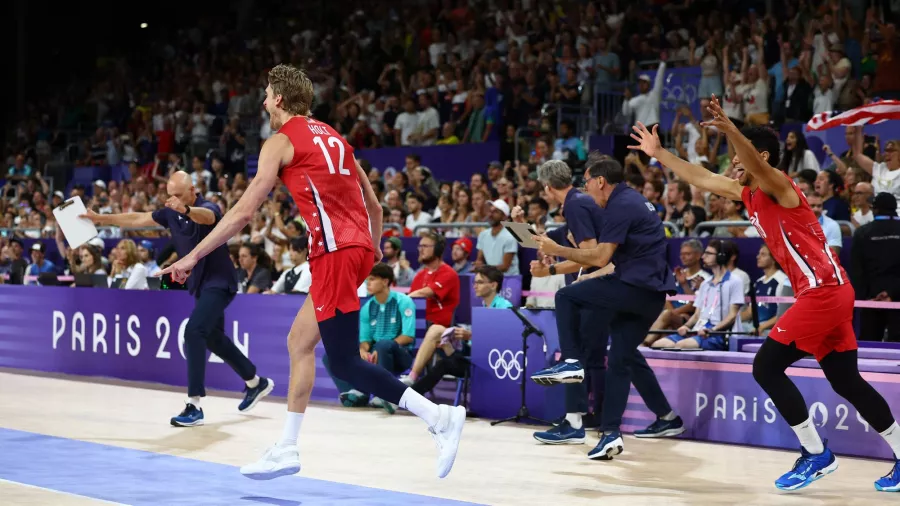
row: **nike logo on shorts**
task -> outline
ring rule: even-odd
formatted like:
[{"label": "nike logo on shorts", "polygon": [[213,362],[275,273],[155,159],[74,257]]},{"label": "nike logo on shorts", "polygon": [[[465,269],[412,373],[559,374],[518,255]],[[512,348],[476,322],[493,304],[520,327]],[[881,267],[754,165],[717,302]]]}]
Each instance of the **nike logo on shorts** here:
[{"label": "nike logo on shorts", "polygon": [[785,330],[781,328],[776,326],[775,329],[776,331],[781,332],[785,332]]},{"label": "nike logo on shorts", "polygon": [[323,310],[324,306],[323,304],[322,306],[316,307],[316,310],[320,312]]}]

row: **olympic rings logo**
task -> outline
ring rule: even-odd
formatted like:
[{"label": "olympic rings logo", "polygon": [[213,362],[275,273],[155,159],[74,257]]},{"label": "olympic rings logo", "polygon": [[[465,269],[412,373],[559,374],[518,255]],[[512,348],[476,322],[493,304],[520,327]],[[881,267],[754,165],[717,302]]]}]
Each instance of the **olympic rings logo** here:
[{"label": "olympic rings logo", "polygon": [[667,110],[673,110],[683,104],[692,104],[697,100],[698,90],[696,85],[692,84],[665,86],[662,91],[661,102],[661,108]]},{"label": "olympic rings logo", "polygon": [[501,351],[497,349],[493,349],[489,352],[488,361],[489,366],[494,372],[496,377],[501,380],[507,378],[514,381],[521,377],[523,370],[522,364],[520,363],[523,353],[522,351],[514,352],[507,350]]}]

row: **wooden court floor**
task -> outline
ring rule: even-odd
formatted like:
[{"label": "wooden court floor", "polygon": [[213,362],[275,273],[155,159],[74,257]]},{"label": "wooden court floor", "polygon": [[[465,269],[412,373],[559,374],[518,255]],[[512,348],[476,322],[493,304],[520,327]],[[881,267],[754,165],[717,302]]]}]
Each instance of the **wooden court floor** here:
[{"label": "wooden court floor", "polygon": [[[553,447],[541,445],[531,438],[532,427],[505,425],[491,427],[486,420],[468,420],[454,470],[445,481],[434,478],[436,450],[421,421],[407,414],[387,415],[375,410],[312,406],[306,416],[300,440],[303,469],[299,476],[311,481],[293,477],[267,482],[252,482],[261,492],[274,485],[290,488],[290,498],[257,501],[255,497],[221,498],[221,504],[342,504],[340,496],[310,498],[307,486],[323,482],[335,492],[352,485],[417,495],[421,498],[393,501],[412,504],[437,504],[440,498],[479,504],[514,505],[611,505],[667,504],[851,505],[898,504],[900,495],[875,492],[871,483],[890,469],[890,463],[842,457],[838,471],[800,492],[782,493],[773,488],[773,480],[792,465],[797,453],[686,441],[626,439],[626,453],[609,462],[593,462],[584,457],[597,439],[592,435],[586,445]],[[141,479],[140,473],[116,472],[118,449],[142,450],[186,462],[214,466],[234,479],[234,483],[243,483],[237,467],[255,460],[280,435],[285,402],[280,399],[262,401],[250,415],[238,414],[236,396],[221,394],[204,399],[207,426],[177,429],[168,425],[168,418],[181,408],[183,393],[150,386],[6,372],[0,372],[0,433],[53,435],[50,443],[36,443],[26,460],[9,455],[0,442],[0,459],[6,469],[0,472],[0,505],[57,505],[128,504],[99,489]],[[95,471],[105,476],[97,492],[74,493],[52,484],[64,472],[74,481],[94,464],[67,456],[72,468],[53,464],[51,452],[66,441],[104,449],[109,469]],[[189,477],[197,497],[205,495],[203,474]],[[11,473],[20,463],[29,465],[30,473]],[[28,449],[29,440],[16,436],[17,447]]]}]

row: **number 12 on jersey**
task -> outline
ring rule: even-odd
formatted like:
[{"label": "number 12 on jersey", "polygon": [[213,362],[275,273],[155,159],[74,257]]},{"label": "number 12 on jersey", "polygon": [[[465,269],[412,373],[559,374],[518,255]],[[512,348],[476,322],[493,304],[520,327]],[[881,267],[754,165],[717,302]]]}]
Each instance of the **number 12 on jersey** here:
[{"label": "number 12 on jersey", "polygon": [[[352,173],[343,167],[345,152],[345,148],[343,142],[337,138],[329,135],[327,142],[329,147],[336,147],[339,149],[338,168],[338,172],[342,175],[349,175]],[[326,147],[325,143],[320,136],[315,136],[313,139],[314,144],[318,145],[321,149],[328,166],[329,173],[334,174],[335,172],[335,166],[328,148]]]}]

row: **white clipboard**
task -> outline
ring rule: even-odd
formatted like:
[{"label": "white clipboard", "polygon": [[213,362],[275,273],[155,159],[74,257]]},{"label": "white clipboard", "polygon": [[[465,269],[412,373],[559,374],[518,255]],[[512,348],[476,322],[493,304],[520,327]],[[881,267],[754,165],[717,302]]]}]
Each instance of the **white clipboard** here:
[{"label": "white clipboard", "polygon": [[72,197],[61,204],[53,210],[53,214],[59,227],[61,228],[70,248],[74,249],[79,247],[98,235],[98,232],[94,224],[90,220],[78,217],[86,213],[86,209],[83,202],[80,197]]},{"label": "white clipboard", "polygon": [[531,224],[514,222],[500,222],[504,227],[517,241],[522,247],[537,249],[539,248],[539,244],[532,237],[539,234],[532,228]]}]

